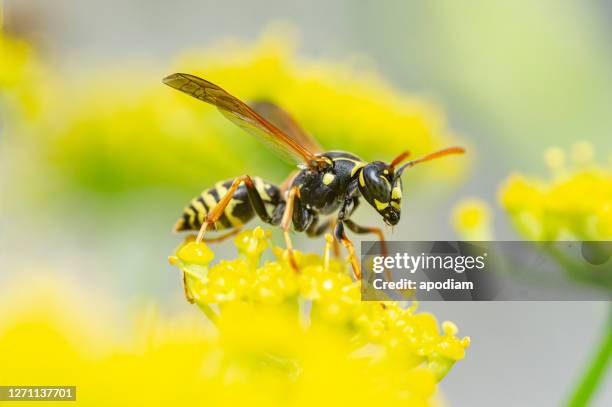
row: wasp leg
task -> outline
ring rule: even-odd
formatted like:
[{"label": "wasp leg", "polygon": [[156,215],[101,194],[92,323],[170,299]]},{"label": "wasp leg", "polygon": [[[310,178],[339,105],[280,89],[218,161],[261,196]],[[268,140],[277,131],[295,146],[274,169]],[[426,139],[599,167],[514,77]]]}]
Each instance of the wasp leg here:
[{"label": "wasp leg", "polygon": [[[242,227],[237,227],[224,234],[217,236],[209,238],[204,237],[201,242],[210,243],[216,243],[221,242],[237,234],[241,231]],[[195,235],[191,235],[186,237],[186,242],[192,242],[196,240],[196,236]]]},{"label": "wasp leg", "polygon": [[[332,218],[328,219],[324,222],[320,224],[317,223],[318,219],[315,217],[310,225],[306,231],[307,236],[312,237],[316,237],[320,236],[328,230],[333,234],[335,228],[336,220]],[[334,258],[340,258],[340,251],[339,242],[334,238],[331,244],[331,248]]]},{"label": "wasp leg", "polygon": [[[329,219],[321,224],[317,224],[318,219],[315,216],[312,222],[306,231],[307,236],[312,237],[317,237],[321,235],[328,230],[333,234],[334,229],[336,224],[335,219]],[[333,254],[334,258],[340,258],[340,246],[339,242],[335,239],[333,239],[330,246]]]},{"label": "wasp leg", "polygon": [[[388,251],[386,241],[382,229],[375,227],[367,227],[359,225],[355,223],[350,219],[346,219],[344,222],[349,229],[355,233],[360,234],[364,234],[371,233],[377,235],[380,243],[381,254],[384,258],[388,256]],[[392,277],[389,270],[385,268],[385,276],[388,281],[392,281]]]},{"label": "wasp leg", "polygon": [[348,195],[338,213],[335,226],[334,227],[334,233],[335,239],[343,244],[347,250],[352,267],[354,276],[357,280],[361,278],[361,272],[359,262],[356,255],[354,245],[348,238],[344,230],[344,226],[343,222],[347,219],[359,203],[357,197],[353,195],[357,188],[357,184],[353,183],[349,188],[351,191]]},{"label": "wasp leg", "polygon": [[226,233],[215,237],[209,238],[203,238],[202,241],[208,243],[214,243],[221,242],[237,234],[241,231],[241,227],[236,227],[238,228],[233,229]]},{"label": "wasp leg", "polygon": [[281,227],[283,231],[285,242],[288,252],[289,261],[294,270],[297,272],[299,271],[293,250],[293,247],[289,233],[289,229],[291,224],[295,200],[298,193],[298,187],[294,185],[289,191],[283,216],[281,222]]},{"label": "wasp leg", "polygon": [[349,259],[351,263],[352,268],[355,279],[358,280],[361,278],[361,272],[359,263],[356,255],[354,246],[351,240],[349,240],[344,231],[343,221],[338,218],[334,231],[334,235],[336,239],[342,243],[347,250]]},{"label": "wasp leg", "polygon": [[306,230],[306,232],[307,236],[312,237],[317,237],[323,234],[330,227],[332,223],[330,220],[326,220],[323,224],[318,224],[318,218],[314,217],[310,225]]},{"label": "wasp leg", "polygon": [[371,233],[377,235],[380,242],[382,255],[386,257],[388,254],[385,238],[382,229],[375,227],[367,227],[359,225],[349,219],[345,219],[344,222],[347,227],[353,232],[357,234],[364,234]]},{"label": "wasp leg", "polygon": [[[214,224],[223,214],[226,208],[231,201],[236,190],[243,181],[246,187],[249,200],[256,213],[264,222],[274,224],[273,219],[267,212],[264,202],[256,188],[250,176],[244,175],[236,178],[228,189],[226,193],[221,199],[208,213],[200,229],[196,239],[197,243],[201,242],[207,229],[210,224]],[[224,235],[223,237],[229,237]]]},{"label": "wasp leg", "polygon": [[308,230],[314,222],[316,217],[312,210],[305,206],[300,198],[299,190],[298,188],[297,194],[293,201],[293,205],[292,216],[293,227],[295,231],[300,232]]},{"label": "wasp leg", "polygon": [[196,243],[200,243],[203,239],[205,233],[209,225],[214,223],[221,217],[232,198],[234,193],[239,186],[248,176],[240,176],[235,179],[226,193],[222,198],[208,213],[203,221],[196,238]]},{"label": "wasp leg", "polygon": [[[237,227],[233,229],[232,229],[226,233],[214,237],[206,238],[206,237],[202,239],[202,242],[209,243],[216,243],[221,242],[232,236],[233,236],[240,232],[242,228],[241,227]],[[196,239],[196,235],[189,235],[185,238],[185,242],[194,242]]]},{"label": "wasp leg", "polygon": [[[332,248],[334,257],[337,259],[340,258],[341,253],[340,252],[340,245],[338,240],[337,239],[333,239]],[[336,226],[336,220],[332,218],[329,223],[330,232],[333,234]]]},{"label": "wasp leg", "polygon": [[[279,219],[269,215],[265,205],[265,203],[257,189],[252,180],[249,176],[245,176],[245,184],[250,202],[258,217],[264,222],[273,225],[278,225]],[[275,204],[278,206],[279,202]]]}]

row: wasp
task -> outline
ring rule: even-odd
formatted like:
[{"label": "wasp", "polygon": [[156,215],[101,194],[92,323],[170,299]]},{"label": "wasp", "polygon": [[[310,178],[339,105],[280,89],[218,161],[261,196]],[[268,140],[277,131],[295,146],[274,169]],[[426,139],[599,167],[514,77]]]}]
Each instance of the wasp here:
[{"label": "wasp", "polygon": [[290,264],[297,272],[298,268],[289,232],[291,227],[312,237],[320,235],[332,227],[335,240],[343,245],[347,251],[355,279],[361,277],[353,243],[346,235],[345,226],[356,234],[373,233],[384,243],[382,228],[361,226],[349,219],[362,198],[380,214],[385,224],[394,227],[400,220],[402,196],[402,172],[418,164],[452,154],[462,154],[466,151],[460,147],[449,147],[401,164],[409,158],[410,152],[404,151],[389,163],[378,161],[367,162],[352,153],[340,151],[324,151],[316,141],[306,133],[288,113],[271,102],[263,101],[248,105],[211,82],[191,74],[175,73],[163,79],[164,84],[214,106],[229,120],[248,132],[273,145],[282,153],[298,162],[298,168],[279,186],[255,176],[245,175],[218,183],[213,187],[205,190],[187,206],[175,226],[175,231],[200,230],[195,241],[201,243],[207,230],[231,230],[227,234],[213,240],[219,240],[231,235],[256,216],[266,223],[282,228]]}]

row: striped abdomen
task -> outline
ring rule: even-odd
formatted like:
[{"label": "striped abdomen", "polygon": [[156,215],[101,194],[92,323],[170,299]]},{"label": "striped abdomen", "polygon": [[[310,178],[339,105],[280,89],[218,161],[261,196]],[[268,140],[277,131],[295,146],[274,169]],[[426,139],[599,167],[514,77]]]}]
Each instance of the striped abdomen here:
[{"label": "striped abdomen", "polygon": [[[218,182],[214,187],[204,190],[200,195],[193,199],[190,203],[184,210],[182,215],[177,222],[175,226],[175,231],[194,230],[198,230],[202,224],[209,211],[225,196],[234,179]],[[236,190],[230,202],[221,216],[211,229],[216,230],[230,229],[242,226],[253,218],[255,214],[252,206],[249,200],[246,187],[243,182]],[[256,189],[264,202],[271,205],[277,205],[279,201],[280,195],[279,189],[275,185],[264,182],[260,177],[252,177]]]}]

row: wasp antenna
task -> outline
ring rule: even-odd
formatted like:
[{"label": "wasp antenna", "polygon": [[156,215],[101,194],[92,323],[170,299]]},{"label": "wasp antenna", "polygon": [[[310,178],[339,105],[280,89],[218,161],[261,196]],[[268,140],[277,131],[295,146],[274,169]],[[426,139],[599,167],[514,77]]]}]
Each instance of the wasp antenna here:
[{"label": "wasp antenna", "polygon": [[421,163],[424,162],[443,157],[448,155],[461,154],[465,154],[465,148],[461,147],[454,146],[437,151],[426,155],[422,157],[412,161],[408,162],[400,167],[397,173],[398,178],[406,168],[409,168]]},{"label": "wasp antenna", "polygon": [[401,153],[395,158],[392,161],[389,165],[389,170],[392,174],[393,173],[396,166],[402,162],[410,156],[410,151],[406,150]]}]

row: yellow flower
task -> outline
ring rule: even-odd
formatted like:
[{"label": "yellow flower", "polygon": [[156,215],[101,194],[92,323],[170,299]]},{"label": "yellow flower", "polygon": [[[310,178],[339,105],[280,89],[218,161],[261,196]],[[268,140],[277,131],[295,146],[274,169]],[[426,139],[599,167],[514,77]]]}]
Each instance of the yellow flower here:
[{"label": "yellow flower", "polygon": [[11,113],[11,117],[15,115],[23,115],[25,120],[31,120],[40,110],[41,100],[46,94],[48,84],[44,78],[43,68],[28,44],[23,41],[8,37],[0,29],[0,107]]},{"label": "yellow flower", "polygon": [[454,227],[460,234],[463,239],[472,241],[485,240],[492,240],[493,236],[491,228],[491,209],[485,201],[475,198],[461,200],[454,208],[452,214],[452,222]]},{"label": "yellow flower", "polygon": [[[211,266],[212,256],[201,256],[196,253],[209,253],[208,247],[189,238],[169,260],[184,273],[188,298],[192,299],[218,327],[221,335],[232,346],[258,360],[267,352],[273,355],[283,372],[300,386],[316,378],[332,385],[327,393],[339,400],[362,400],[384,394],[402,402],[426,403],[434,393],[435,383],[443,378],[455,362],[463,358],[470,338],[456,338],[457,328],[453,323],[445,322],[441,333],[435,318],[432,314],[416,313],[417,303],[409,307],[394,301],[378,302],[360,301],[360,282],[352,281],[347,264],[337,259],[330,259],[331,239],[327,240],[324,256],[296,254],[300,272],[295,272],[286,260],[286,253],[278,248],[273,249],[279,259],[261,261],[269,245],[269,234],[260,228],[239,233],[235,241],[241,255],[237,259],[220,262]],[[296,396],[294,385],[281,390],[304,403],[313,396],[307,391]],[[321,347],[310,342],[323,334],[327,345]],[[351,387],[359,376],[360,390]]]},{"label": "yellow flower", "polygon": [[572,150],[574,166],[569,168],[564,165],[564,153],[558,149],[549,150],[546,154],[546,160],[553,172],[551,179],[546,180],[520,175],[510,176],[500,190],[500,202],[510,215],[513,222],[524,237],[537,240],[558,240],[569,239],[592,240],[609,240],[612,236],[611,210],[612,206],[612,168],[597,165],[592,162],[593,148],[587,142],[576,143]]},{"label": "yellow flower", "polygon": [[[444,322],[440,333],[436,319],[430,314],[416,312],[416,305],[406,309],[395,303],[361,303],[351,292],[343,294],[342,287],[356,285],[339,277],[331,286],[325,282],[332,276],[321,270],[310,270],[320,289],[309,287],[308,292],[321,300],[312,300],[312,311],[308,314],[300,289],[291,294],[278,284],[271,284],[270,290],[286,301],[273,303],[257,296],[242,300],[218,299],[220,317],[214,328],[203,319],[188,315],[162,318],[153,307],[139,311],[136,318],[121,322],[112,312],[112,302],[61,280],[58,276],[38,272],[22,282],[3,286],[0,297],[0,371],[0,385],[22,384],[77,385],[77,405],[181,405],[206,406],[243,405],[282,406],[402,404],[412,406],[426,406],[434,404],[437,384],[455,361],[461,359],[469,339],[457,339],[455,324]],[[267,243],[260,232],[247,232],[239,238],[249,243],[246,257],[253,256]],[[314,312],[317,305],[346,303],[347,313],[339,320],[335,314]],[[209,252],[201,250],[195,259],[188,250],[180,252],[195,263],[180,266],[188,269],[209,262]],[[251,282],[265,282],[270,276],[258,273]],[[314,256],[302,256],[302,265],[314,264]],[[332,268],[347,271],[334,260]],[[282,269],[289,267],[282,262],[272,262]],[[291,271],[291,281],[302,278]],[[258,292],[254,287],[245,291],[251,294]]]}]

